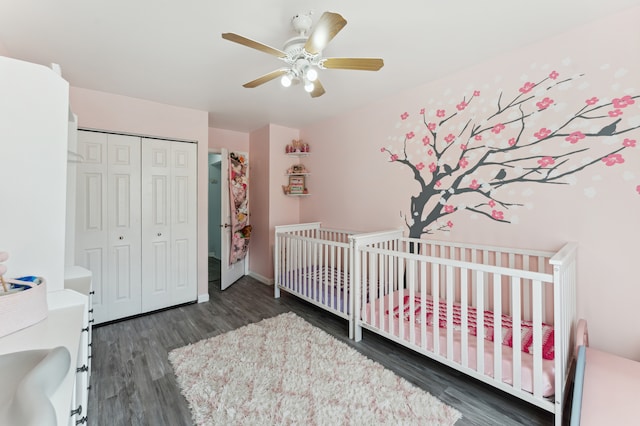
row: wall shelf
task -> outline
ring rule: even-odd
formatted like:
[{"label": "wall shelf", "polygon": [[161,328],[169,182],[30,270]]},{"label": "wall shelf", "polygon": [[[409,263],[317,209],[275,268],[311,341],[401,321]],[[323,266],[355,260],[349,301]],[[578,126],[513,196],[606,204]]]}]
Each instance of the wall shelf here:
[{"label": "wall shelf", "polygon": [[[283,185],[283,191],[285,195],[295,197],[302,197],[310,195],[307,188],[307,178],[310,174],[302,162],[291,166],[285,173],[288,178],[287,185]],[[295,152],[289,152],[285,154],[288,156],[298,158],[307,157],[310,153],[306,151],[305,152],[297,151]]]}]

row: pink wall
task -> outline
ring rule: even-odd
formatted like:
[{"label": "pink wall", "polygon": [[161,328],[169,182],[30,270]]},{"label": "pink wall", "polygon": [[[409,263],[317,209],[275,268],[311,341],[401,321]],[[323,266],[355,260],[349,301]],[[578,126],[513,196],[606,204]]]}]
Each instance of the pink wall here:
[{"label": "pink wall", "polygon": [[269,152],[270,148],[269,137],[269,127],[267,126],[250,133],[249,179],[250,219],[252,231],[249,249],[249,267],[252,274],[256,274],[262,280],[271,276],[266,273],[269,269],[269,214],[269,175],[270,161]]},{"label": "pink wall", "polygon": [[[425,126],[425,122],[441,123],[437,131],[442,163],[456,166],[463,155],[472,162],[479,159],[479,150],[470,150],[462,155],[460,145],[506,147],[511,137],[518,137],[518,145],[531,144],[530,149],[499,153],[494,170],[479,171],[455,188],[469,188],[473,179],[494,186],[491,196],[473,200],[461,198],[461,191],[437,196],[454,210],[444,217],[430,238],[557,250],[566,240],[579,243],[579,278],[578,311],[589,323],[592,346],[640,361],[640,329],[634,326],[640,290],[635,272],[640,231],[640,142],[640,115],[640,81],[636,71],[640,65],[640,37],[636,30],[640,9],[634,9],[527,47],[347,114],[301,130],[301,137],[311,144],[313,154],[307,161],[313,175],[312,196],[301,202],[300,221],[321,221],[329,226],[361,230],[406,227],[405,220],[411,223],[410,198],[421,190],[408,165],[392,160],[391,153],[404,160],[404,140],[409,164],[423,164],[421,175],[431,181],[430,164],[436,160],[422,141],[424,136],[435,137]],[[522,181],[500,187],[494,178],[501,166],[508,170],[507,180],[524,171],[511,166],[514,156],[532,156],[532,171],[543,155],[553,155],[555,163],[531,173],[530,177],[550,176],[570,166],[575,169],[591,161],[595,164],[564,177],[562,186]],[[512,99],[524,100],[533,95],[527,106],[551,97],[552,105],[526,119],[522,135],[518,107],[487,121],[500,105],[505,108]],[[539,147],[535,133],[544,127],[565,135],[550,139],[551,146]],[[609,124],[621,117],[618,129],[626,133],[595,137],[604,124]],[[469,140],[468,122],[486,128],[482,141]],[[621,155],[609,167],[598,157],[608,152]],[[454,188],[451,175],[441,178],[442,189]],[[501,122],[507,123],[504,130],[495,132],[486,127]],[[576,131],[588,136],[571,142],[568,136]],[[447,133],[458,137],[445,152]],[[599,98],[593,110],[585,101],[594,97]],[[505,217],[500,221],[492,219],[492,209]],[[541,83],[528,92],[526,82]],[[612,104],[628,95],[630,102]],[[583,113],[589,119],[571,119]],[[499,201],[492,207],[488,204],[491,199]],[[436,204],[432,208],[444,211]],[[475,212],[465,207],[477,207]]]},{"label": "pink wall", "polygon": [[297,223],[300,221],[300,207],[306,198],[286,196],[281,187],[288,184],[288,176],[285,175],[286,171],[292,164],[296,164],[300,161],[305,161],[294,157],[290,157],[285,154],[285,147],[294,139],[299,139],[299,130],[271,124],[270,127],[270,155],[269,194],[270,194],[269,207],[270,214],[269,219],[269,241],[268,243],[270,258],[267,271],[269,277],[273,277],[273,256],[274,234],[275,226],[284,224]]},{"label": "pink wall", "polygon": [[70,102],[72,111],[78,116],[78,127],[182,140],[198,141],[198,273],[198,294],[203,297],[208,295],[207,231],[208,227],[207,214],[207,195],[208,168],[207,164],[208,142],[208,112],[167,105],[149,101],[80,88],[72,87],[70,91]]},{"label": "pink wall", "polygon": [[[300,159],[296,157],[291,157],[286,155],[285,150],[286,145],[291,143],[292,139],[299,139],[299,130],[271,124],[270,127],[270,147],[271,165],[269,178],[270,182],[269,190],[270,192],[271,231],[273,231],[273,227],[284,224],[295,223],[300,219],[300,206],[305,198],[285,196],[281,186],[288,184],[288,178],[285,173],[290,166],[299,162],[306,162],[306,158]],[[272,239],[271,243],[273,243],[273,234]]]},{"label": "pink wall", "polygon": [[250,260],[249,267],[252,274],[264,282],[270,282],[273,277],[273,255],[274,227],[280,224],[297,223],[299,219],[300,199],[283,195],[282,186],[288,181],[285,172],[291,162],[296,160],[285,156],[285,145],[298,136],[298,130],[272,124],[250,133],[250,204],[252,231],[249,256]]},{"label": "pink wall", "polygon": [[208,144],[209,148],[226,148],[230,151],[249,152],[249,134],[241,132],[215,128],[209,128],[208,135],[209,140]]}]

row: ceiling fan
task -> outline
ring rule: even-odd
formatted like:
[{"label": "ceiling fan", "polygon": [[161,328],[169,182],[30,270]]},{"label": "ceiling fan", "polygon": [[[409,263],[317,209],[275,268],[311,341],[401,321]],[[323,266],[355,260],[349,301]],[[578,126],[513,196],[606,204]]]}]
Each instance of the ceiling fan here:
[{"label": "ceiling fan", "polygon": [[282,50],[277,49],[234,33],[223,33],[221,38],[238,43],[274,56],[285,62],[286,66],[259,77],[242,85],[246,88],[254,88],[279,77],[283,86],[287,87],[294,83],[303,83],[306,91],[314,98],[324,94],[325,90],[318,78],[318,69],[343,69],[377,71],[384,65],[383,59],[377,58],[343,58],[339,57],[327,58],[322,58],[322,51],[327,45],[346,24],[346,20],[339,13],[324,12],[311,32],[312,21],[311,12],[307,14],[299,14],[294,16],[291,21],[292,26],[297,35],[285,42]]}]

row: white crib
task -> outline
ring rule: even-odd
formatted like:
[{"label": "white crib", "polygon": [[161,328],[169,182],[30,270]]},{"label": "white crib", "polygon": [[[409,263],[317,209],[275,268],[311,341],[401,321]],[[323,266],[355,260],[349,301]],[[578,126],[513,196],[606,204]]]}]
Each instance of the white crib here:
[{"label": "white crib", "polygon": [[351,280],[353,264],[353,249],[349,237],[357,233],[351,231],[323,228],[320,222],[275,226],[274,260],[274,296],[279,299],[281,289],[332,313],[348,320],[350,337],[353,338],[353,326]]},{"label": "white crib", "polygon": [[576,244],[570,242],[556,252],[511,249],[404,238],[394,233],[383,232],[352,236],[354,254],[354,313],[354,334],[356,341],[361,340],[363,327],[555,414],[556,425],[560,425],[573,348],[573,332],[576,322]]}]

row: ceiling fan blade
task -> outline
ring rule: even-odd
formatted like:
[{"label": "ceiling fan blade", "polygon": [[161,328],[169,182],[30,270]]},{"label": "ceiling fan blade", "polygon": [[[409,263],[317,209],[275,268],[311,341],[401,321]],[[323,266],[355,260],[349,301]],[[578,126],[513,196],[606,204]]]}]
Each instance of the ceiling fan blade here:
[{"label": "ceiling fan blade", "polygon": [[310,94],[312,98],[315,98],[321,96],[325,93],[325,89],[324,88],[320,82],[320,80],[316,80],[315,82],[314,80],[314,89]]},{"label": "ceiling fan blade", "polygon": [[304,50],[313,55],[319,54],[335,36],[348,22],[339,14],[330,12],[324,12],[309,36],[305,45]]},{"label": "ceiling fan blade", "polygon": [[263,52],[280,58],[284,58],[287,56],[286,53],[280,50],[250,39],[239,35],[234,33],[222,33],[222,38]]},{"label": "ceiling fan blade", "polygon": [[334,69],[344,69],[361,70],[376,71],[383,67],[384,63],[383,59],[377,58],[327,58],[320,61],[319,65],[321,68]]},{"label": "ceiling fan blade", "polygon": [[257,79],[251,81],[244,84],[243,87],[248,88],[254,88],[272,80],[287,73],[289,69],[285,68],[280,69],[276,70],[257,78]]}]

